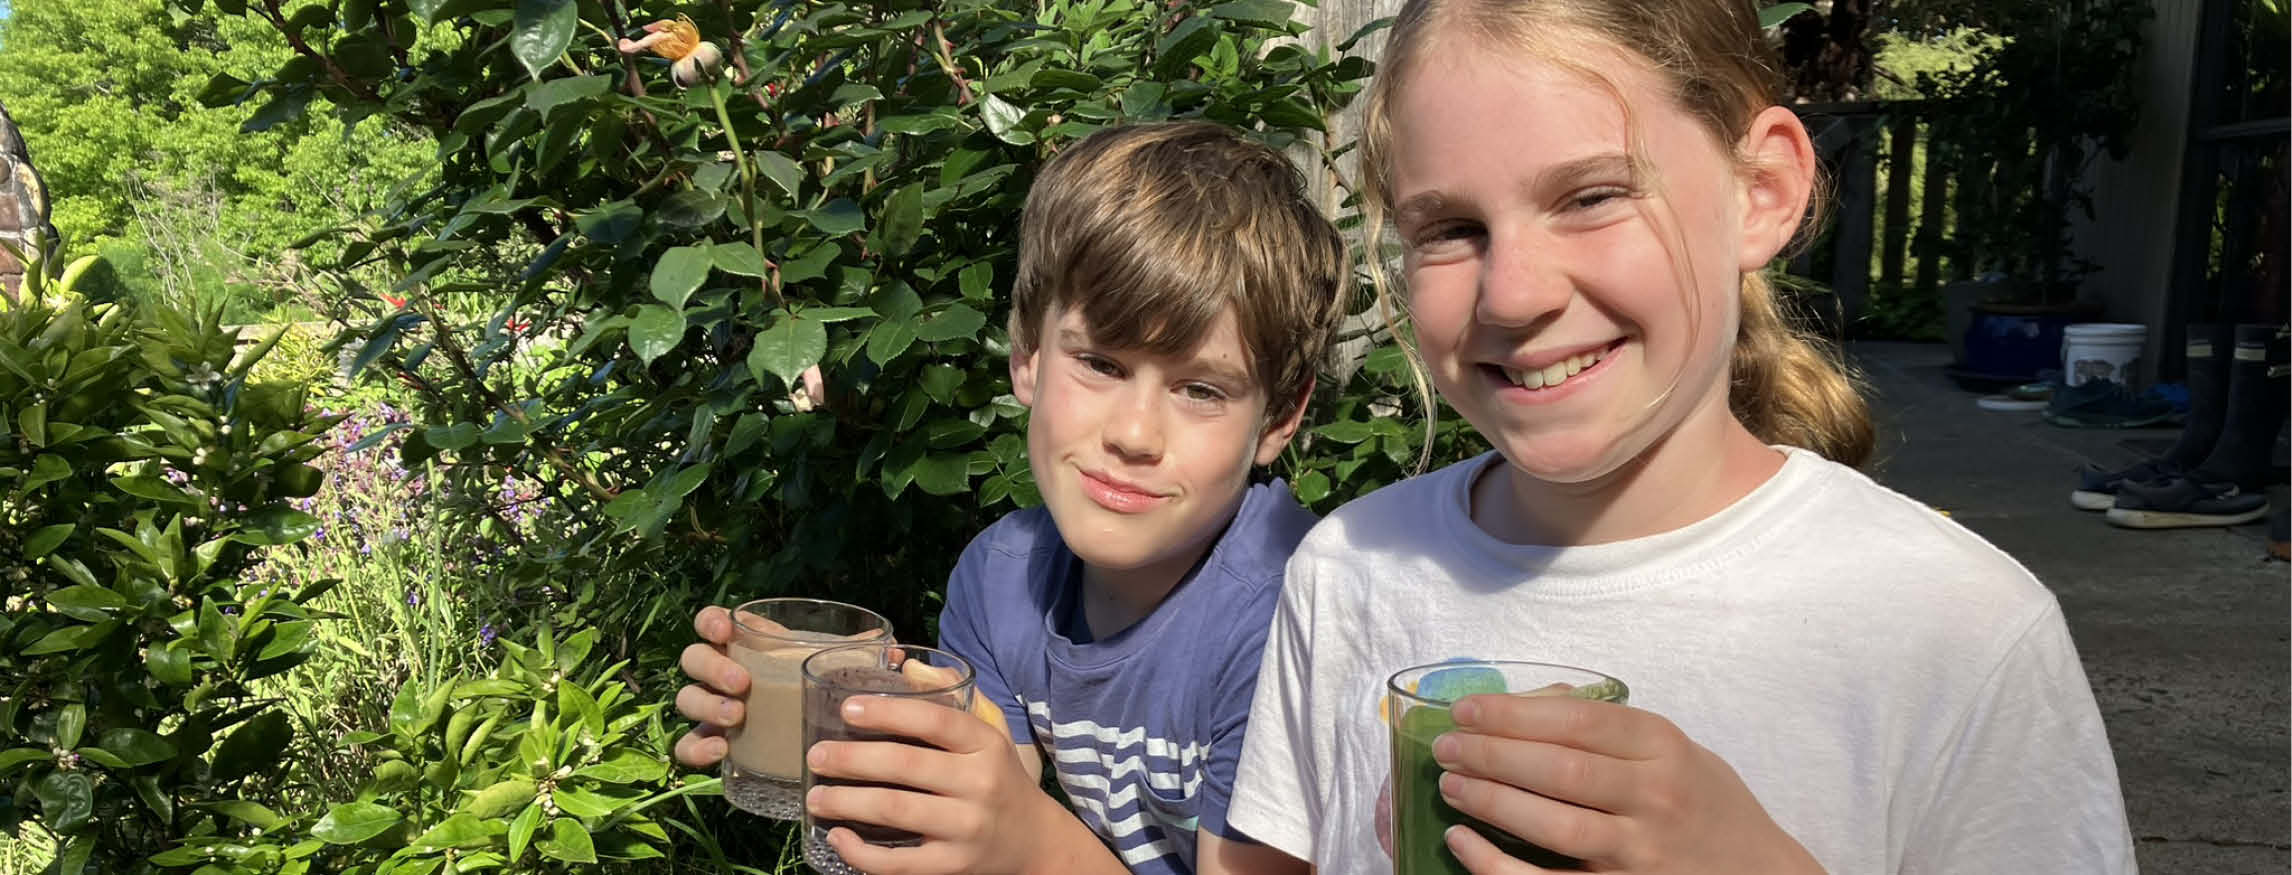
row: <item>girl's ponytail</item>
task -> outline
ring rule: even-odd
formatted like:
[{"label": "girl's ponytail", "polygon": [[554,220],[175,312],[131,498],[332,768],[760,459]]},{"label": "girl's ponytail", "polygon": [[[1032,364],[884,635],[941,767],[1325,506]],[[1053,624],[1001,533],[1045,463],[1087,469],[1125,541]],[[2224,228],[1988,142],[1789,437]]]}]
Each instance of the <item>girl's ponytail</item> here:
[{"label": "girl's ponytail", "polygon": [[1860,466],[1873,452],[1875,436],[1868,408],[1832,345],[1794,326],[1784,311],[1772,283],[1764,273],[1753,272],[1743,277],[1738,334],[1731,364],[1730,406],[1736,415],[1753,434],[1768,443],[1801,447],[1848,466]]}]

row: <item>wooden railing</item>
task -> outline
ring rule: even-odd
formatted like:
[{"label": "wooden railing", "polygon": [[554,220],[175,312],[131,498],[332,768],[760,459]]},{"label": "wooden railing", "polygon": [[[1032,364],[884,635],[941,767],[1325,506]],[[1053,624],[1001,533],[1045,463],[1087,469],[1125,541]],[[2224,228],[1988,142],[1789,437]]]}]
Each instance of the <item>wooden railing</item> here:
[{"label": "wooden railing", "polygon": [[1939,155],[1929,118],[1938,105],[1920,101],[1801,105],[1795,107],[1812,135],[1829,184],[1829,223],[1791,263],[1790,272],[1829,286],[1835,305],[1819,308],[1834,335],[1848,333],[1870,311],[1874,289],[1905,295],[1935,296],[1944,280],[1969,277],[1972,264],[1952,251],[1953,190],[1962,198],[1977,190],[1955,178],[1968,169]]}]

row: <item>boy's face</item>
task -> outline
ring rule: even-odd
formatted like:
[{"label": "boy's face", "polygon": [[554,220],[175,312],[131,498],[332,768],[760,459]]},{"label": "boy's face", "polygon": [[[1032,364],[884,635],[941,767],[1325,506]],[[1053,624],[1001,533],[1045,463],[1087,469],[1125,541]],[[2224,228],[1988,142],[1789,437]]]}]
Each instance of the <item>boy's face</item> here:
[{"label": "boy's face", "polygon": [[1085,563],[1100,571],[1184,571],[1231,519],[1253,464],[1270,464],[1296,430],[1299,413],[1280,423],[1267,423],[1268,393],[1251,375],[1232,311],[1223,314],[1203,341],[1185,354],[1166,355],[1100,346],[1080,312],[1053,308],[1044,318],[1036,350],[1015,350],[1010,363],[1015,396],[1033,410],[1028,429],[1029,460],[1038,486],[1065,542]]}]

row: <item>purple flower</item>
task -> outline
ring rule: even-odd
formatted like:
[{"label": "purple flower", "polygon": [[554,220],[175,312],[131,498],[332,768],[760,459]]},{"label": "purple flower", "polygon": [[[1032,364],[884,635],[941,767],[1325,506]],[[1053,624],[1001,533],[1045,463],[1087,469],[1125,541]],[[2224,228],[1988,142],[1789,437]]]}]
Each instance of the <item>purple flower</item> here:
[{"label": "purple flower", "polygon": [[319,542],[324,540],[327,530],[325,526],[321,525],[315,529],[311,537],[312,542]]},{"label": "purple flower", "polygon": [[416,590],[409,588],[406,595],[406,604],[411,607],[417,607],[421,605],[422,601],[420,593]]},{"label": "purple flower", "polygon": [[493,624],[487,623],[479,629],[479,640],[481,647],[490,647],[499,635]]}]

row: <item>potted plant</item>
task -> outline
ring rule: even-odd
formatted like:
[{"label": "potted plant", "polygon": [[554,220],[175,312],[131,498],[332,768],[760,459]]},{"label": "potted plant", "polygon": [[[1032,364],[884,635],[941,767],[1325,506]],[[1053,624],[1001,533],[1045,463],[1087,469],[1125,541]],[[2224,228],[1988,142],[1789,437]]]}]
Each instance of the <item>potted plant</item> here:
[{"label": "potted plant", "polygon": [[2070,250],[2071,211],[2093,216],[2088,168],[2103,154],[2122,159],[2138,112],[2137,62],[2150,9],[2146,0],[2021,0],[1989,8],[1982,23],[2008,38],[1982,51],[1970,66],[1920,78],[1922,87],[1949,107],[1937,116],[1935,139],[1960,172],[1954,252],[1972,264],[1977,279],[1945,288],[1946,303],[1964,312],[1949,314],[1965,327],[1952,340],[1964,342],[1954,372],[1963,382],[2023,383],[2058,365],[2064,327],[2098,315],[2098,307],[2079,299],[2080,282],[2095,266]]}]

